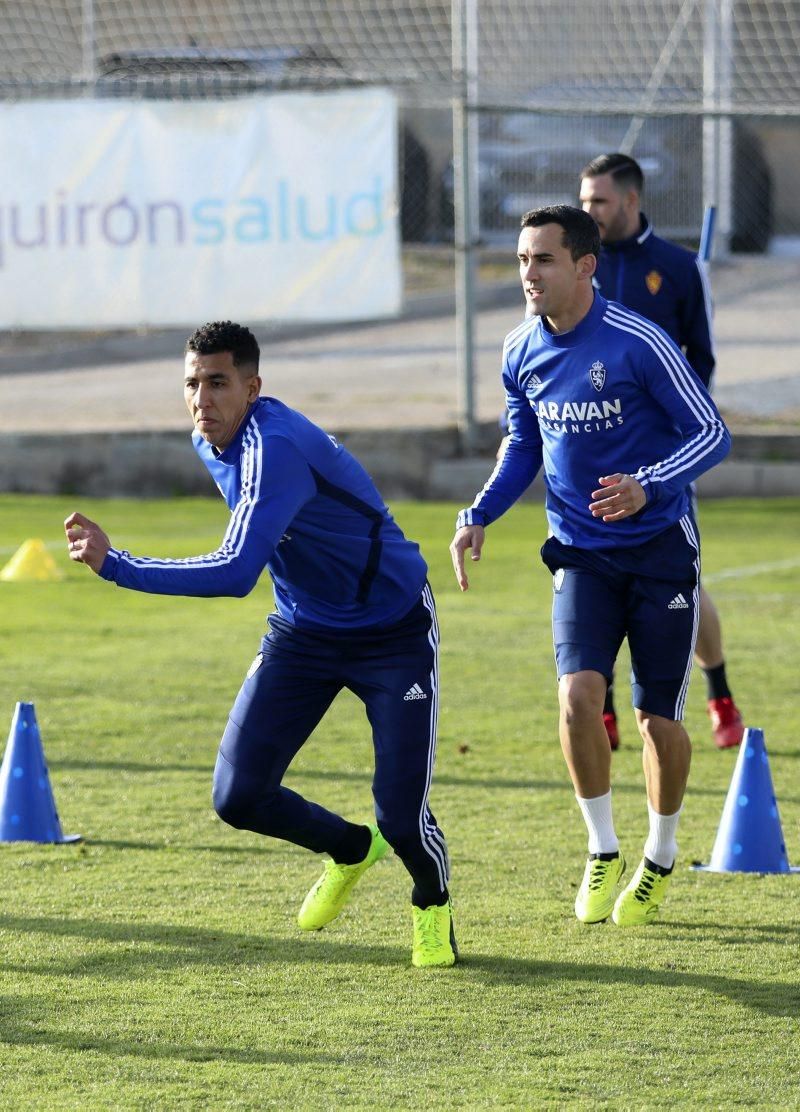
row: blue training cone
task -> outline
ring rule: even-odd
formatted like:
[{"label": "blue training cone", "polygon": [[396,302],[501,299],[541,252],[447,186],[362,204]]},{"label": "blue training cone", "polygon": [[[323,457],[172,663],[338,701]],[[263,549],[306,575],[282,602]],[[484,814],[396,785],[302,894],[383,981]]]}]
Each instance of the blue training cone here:
[{"label": "blue training cone", "polygon": [[711,872],[780,873],[800,872],[800,868],[792,868],[789,864],[762,729],[748,727],[742,741],[708,865],[696,865],[695,868]]},{"label": "blue training cone", "polygon": [[65,843],[79,841],[82,835],[63,835],[52,791],[33,704],[19,701],[16,707],[0,772],[0,842],[28,841],[42,843]]}]

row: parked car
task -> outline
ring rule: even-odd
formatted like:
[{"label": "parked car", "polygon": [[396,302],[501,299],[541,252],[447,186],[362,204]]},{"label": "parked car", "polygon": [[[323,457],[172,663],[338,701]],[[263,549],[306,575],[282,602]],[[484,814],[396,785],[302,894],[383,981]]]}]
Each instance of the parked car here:
[{"label": "parked car", "polygon": [[148,48],[112,52],[98,60],[95,90],[98,95],[142,95],[154,97],[193,96],[247,92],[268,89],[308,86],[330,88],[358,83],[334,56],[314,46],[288,46],[257,48],[214,49],[189,46],[173,48]]},{"label": "parked car", "polygon": [[[479,120],[478,169],[480,233],[488,243],[517,229],[522,212],[541,205],[559,203],[577,204],[579,170],[598,154],[621,150],[634,116],[543,112],[482,113]],[[698,116],[674,114],[645,118],[628,151],[641,165],[646,179],[643,208],[660,234],[679,240],[696,241],[702,218],[702,121]],[[771,175],[758,137],[745,122],[733,121],[734,162],[732,250],[757,252],[766,250],[773,225]],[[445,234],[452,232],[454,175],[452,161],[445,169],[440,185],[440,223]],[[553,104],[559,103],[551,88]],[[548,98],[538,96],[537,105]]]},{"label": "parked car", "polygon": [[[180,48],[157,48],[114,52],[99,59],[94,93],[99,96],[138,96],[168,98],[189,98],[228,95],[241,95],[255,92],[299,89],[328,90],[366,84],[358,76],[347,71],[341,61],[324,50],[313,46],[285,46],[247,49],[209,49],[191,46]],[[427,239],[429,222],[428,205],[430,186],[429,158],[425,147],[401,119],[398,152],[401,236],[404,241],[421,241]]]}]

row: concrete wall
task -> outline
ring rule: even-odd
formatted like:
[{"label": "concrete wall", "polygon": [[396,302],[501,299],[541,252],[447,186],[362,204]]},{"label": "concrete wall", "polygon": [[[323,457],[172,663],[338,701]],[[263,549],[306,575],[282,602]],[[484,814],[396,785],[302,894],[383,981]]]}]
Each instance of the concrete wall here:
[{"label": "concrete wall", "polygon": [[[50,434],[0,434],[0,491],[93,496],[170,496],[186,494],[216,494],[216,490],[185,433],[103,433]],[[486,425],[480,429],[480,456],[466,459],[462,454],[456,429],[344,431],[337,434],[339,440],[361,460],[386,498],[433,498],[469,503],[494,467],[493,453],[499,439],[496,425]],[[800,437],[738,436],[734,455],[698,482],[702,496],[800,496]],[[543,484],[539,476],[526,497],[543,497]]]}]

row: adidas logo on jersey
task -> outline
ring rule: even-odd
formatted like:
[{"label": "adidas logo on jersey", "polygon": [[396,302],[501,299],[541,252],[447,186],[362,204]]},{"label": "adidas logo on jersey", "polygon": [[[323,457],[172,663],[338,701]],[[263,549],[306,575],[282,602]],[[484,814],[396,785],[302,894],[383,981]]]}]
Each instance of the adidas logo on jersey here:
[{"label": "adidas logo on jersey", "polygon": [[542,381],[535,372],[528,381],[525,389],[528,396],[532,398],[536,391],[543,385]]},{"label": "adidas logo on jersey", "polygon": [[404,701],[427,699],[427,695],[416,682],[407,692],[404,696]]},{"label": "adidas logo on jersey", "polygon": [[668,605],[668,609],[688,609],[689,605],[684,596],[679,593],[672,600]]}]

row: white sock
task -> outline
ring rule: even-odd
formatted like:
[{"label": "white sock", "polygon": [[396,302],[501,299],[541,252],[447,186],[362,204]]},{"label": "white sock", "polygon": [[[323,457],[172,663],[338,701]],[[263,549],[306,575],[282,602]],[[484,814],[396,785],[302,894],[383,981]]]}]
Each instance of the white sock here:
[{"label": "white sock", "polygon": [[649,834],[644,847],[644,855],[653,862],[664,868],[670,869],[674,864],[678,850],[676,835],[681,810],[671,815],[661,815],[654,810],[648,800],[649,823],[650,821]]},{"label": "white sock", "polygon": [[582,813],[588,832],[588,850],[590,854],[597,853],[611,853],[618,852],[619,845],[614,828],[612,814],[612,795],[610,791],[604,795],[590,799],[586,799],[576,796],[577,801]]}]

